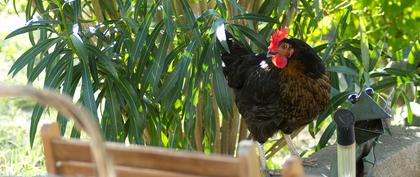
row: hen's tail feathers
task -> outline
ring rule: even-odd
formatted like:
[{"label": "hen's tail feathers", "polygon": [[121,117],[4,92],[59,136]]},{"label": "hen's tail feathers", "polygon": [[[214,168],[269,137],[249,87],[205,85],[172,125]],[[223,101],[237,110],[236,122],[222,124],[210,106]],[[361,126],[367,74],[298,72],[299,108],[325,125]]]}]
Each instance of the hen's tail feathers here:
[{"label": "hen's tail feathers", "polygon": [[226,66],[227,65],[228,65],[233,62],[233,61],[241,56],[245,55],[250,54],[250,51],[246,48],[236,39],[235,39],[233,35],[227,31],[225,31],[227,42],[230,52],[230,53],[223,49],[222,50],[222,55],[221,57]]}]

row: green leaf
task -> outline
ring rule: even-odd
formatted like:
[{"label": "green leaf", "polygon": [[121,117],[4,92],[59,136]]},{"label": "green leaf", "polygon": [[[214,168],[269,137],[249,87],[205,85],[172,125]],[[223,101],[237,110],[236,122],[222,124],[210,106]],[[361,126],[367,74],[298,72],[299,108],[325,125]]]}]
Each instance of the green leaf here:
[{"label": "green leaf", "polygon": [[102,126],[104,131],[105,137],[107,140],[114,141],[123,142],[125,137],[124,132],[123,121],[122,114],[120,109],[119,98],[118,94],[116,92],[116,87],[113,85],[111,80],[107,80],[107,83],[106,98],[104,114],[102,121]]},{"label": "green leaf", "polygon": [[59,54],[62,52],[64,52],[63,50],[64,46],[65,48],[66,42],[61,42],[56,45],[56,46],[53,53],[49,54],[40,61],[31,72],[27,73],[29,74],[28,80],[29,82],[33,82],[46,67],[51,64],[51,62],[57,59]]},{"label": "green leaf", "polygon": [[265,50],[267,49],[268,45],[268,43],[263,39],[261,35],[252,30],[247,27],[239,25],[232,25],[236,28],[243,34],[250,39],[251,39],[252,42],[257,45],[260,49]]},{"label": "green leaf", "polygon": [[89,69],[89,65],[88,52],[83,42],[83,41],[79,35],[75,33],[74,33],[70,35],[70,37],[71,41],[81,62],[82,66],[82,88],[81,97],[83,101],[83,103],[96,119],[98,120],[97,109],[96,102],[95,104],[94,90],[91,79],[92,75]]},{"label": "green leaf", "polygon": [[344,37],[344,34],[348,25],[350,20],[349,15],[350,14],[352,10],[352,6],[349,6],[347,9],[347,10],[343,16],[341,17],[337,31],[338,29],[338,32],[339,30],[338,35],[340,38]]},{"label": "green leaf", "polygon": [[141,75],[147,65],[147,60],[150,56],[151,51],[155,48],[155,46],[156,40],[160,33],[163,26],[163,23],[159,22],[156,26],[148,40],[148,41],[145,48],[144,46],[144,49],[142,49],[142,53],[141,57],[143,60],[139,62],[136,72],[136,73],[140,73],[136,75]]},{"label": "green leaf", "polygon": [[372,84],[372,88],[376,91],[379,91],[383,89],[391,87],[395,87],[396,84],[397,86],[397,78],[393,77],[387,77],[383,79],[379,82],[375,82],[377,83]]},{"label": "green leaf", "polygon": [[135,64],[138,62],[141,49],[143,47],[144,43],[147,39],[147,38],[149,27],[153,19],[157,8],[159,4],[159,0],[158,2],[155,2],[154,6],[150,9],[145,20],[137,31],[136,36],[133,47],[131,49],[129,61],[128,66],[128,70],[133,73]]},{"label": "green leaf", "polygon": [[43,24],[31,25],[25,26],[16,30],[12,32],[6,36],[5,40],[18,35],[25,33],[31,32],[36,30],[45,29],[43,30],[53,31],[53,30],[50,25],[46,23],[47,24]]},{"label": "green leaf", "polygon": [[317,130],[320,130],[322,125],[323,121],[337,109],[337,107],[347,100],[348,94],[351,92],[349,91],[344,91],[336,95],[334,95],[329,101],[326,110],[317,118],[316,125]]},{"label": "green leaf", "polygon": [[237,20],[242,19],[258,21],[263,22],[279,24],[279,21],[275,19],[264,15],[251,13],[247,13],[249,14],[245,14],[237,15],[232,17],[231,20]]},{"label": "green leaf", "polygon": [[[72,58],[69,58],[69,62],[68,62],[65,74],[65,79],[63,85],[62,93],[65,94],[67,94],[69,96],[73,96],[77,86],[77,84],[72,84],[73,74],[73,62]],[[59,123],[61,135],[64,136],[66,128],[67,123],[67,119],[61,114],[59,113],[57,116],[57,122]]]},{"label": "green leaf", "polygon": [[313,6],[312,8],[307,0],[301,0],[302,3],[305,9],[312,18],[314,17]]},{"label": "green leaf", "polygon": [[410,102],[404,91],[402,91],[402,94],[401,94],[403,98],[407,111],[407,119],[408,125],[412,125],[413,121],[413,112],[410,105]]},{"label": "green leaf", "polygon": [[221,18],[220,18],[213,23],[212,27],[215,32],[215,35],[218,40],[221,44],[224,49],[229,53],[230,53],[230,51],[227,42],[225,30],[224,20]]},{"label": "green leaf", "polygon": [[204,20],[213,16],[219,18],[221,18],[222,17],[217,10],[213,9],[209,9],[207,10],[203,13],[201,15],[197,20],[200,21],[204,21]]},{"label": "green leaf", "polygon": [[409,74],[408,72],[407,74],[407,70],[403,68],[385,68],[384,70],[388,73],[392,75],[399,76],[405,76]]},{"label": "green leaf", "polygon": [[60,38],[51,38],[53,39],[49,39],[40,42],[28,50],[19,57],[12,66],[8,74],[14,73],[12,75],[14,76],[24,67],[33,60],[35,59],[35,58],[38,54],[47,50],[53,45],[59,42]]},{"label": "green leaf", "polygon": [[45,76],[44,87],[47,88],[56,88],[60,85],[64,78],[64,76],[62,73],[64,72],[67,65],[67,61],[68,62],[70,61],[66,59],[72,55],[70,54],[66,54],[68,55],[64,55],[57,63],[53,65],[52,69],[50,71],[46,72]]},{"label": "green leaf", "polygon": [[174,40],[174,31],[175,27],[174,22],[172,18],[173,18],[172,4],[170,0],[163,0],[164,18],[163,20],[166,27],[168,37],[169,37],[171,41]]},{"label": "green leaf", "polygon": [[40,61],[32,71],[32,72],[29,73],[28,82],[33,82],[46,67],[55,59],[56,55],[55,56],[52,54],[50,54],[48,55]]},{"label": "green leaf", "polygon": [[352,68],[345,66],[331,66],[326,68],[327,71],[341,73],[355,76],[359,76],[358,75],[357,71],[353,70]]},{"label": "green leaf", "polygon": [[159,45],[159,49],[158,49],[155,57],[156,59],[152,66],[150,68],[146,76],[146,83],[150,84],[152,91],[157,91],[157,85],[159,82],[161,78],[162,72],[163,74],[163,69],[165,68],[164,63],[165,65],[165,60],[170,40],[168,36],[166,35],[164,35],[161,40],[160,44]]},{"label": "green leaf", "polygon": [[91,74],[89,70],[89,66],[85,63],[82,63],[82,69],[83,67],[82,74],[82,91],[81,96],[83,100],[83,105],[87,107],[87,108],[92,114],[97,120],[98,118],[97,111],[97,107],[95,101],[94,90],[92,84],[91,78]]},{"label": "green leaf", "polygon": [[197,29],[197,25],[194,14],[188,1],[186,0],[181,0],[181,2],[184,13],[187,18],[188,24],[188,28],[192,30],[193,34],[193,36],[194,40],[200,44],[204,43],[202,41],[201,32],[200,34],[198,27]]},{"label": "green leaf", "polygon": [[333,122],[331,122],[326,129],[322,135],[317,145],[316,149],[318,150],[324,148],[334,133],[334,132],[336,129],[336,124]]},{"label": "green leaf", "polygon": [[75,52],[81,61],[86,63],[87,65],[88,63],[88,53],[86,49],[85,45],[81,37],[76,33],[72,33],[70,36],[70,39],[73,46],[75,48]]},{"label": "green leaf", "polygon": [[359,15],[359,22],[360,20],[359,28],[360,38],[361,54],[362,62],[364,70],[364,75],[365,81],[367,85],[370,85],[370,80],[368,76],[369,68],[369,50],[368,46],[369,46],[366,33],[365,31],[364,20],[361,15],[360,17]]},{"label": "green leaf", "polygon": [[231,90],[228,86],[221,67],[221,60],[220,55],[217,54],[221,53],[215,45],[213,48],[213,55],[215,59],[218,64],[214,67],[213,74],[213,78],[212,80],[214,91],[216,97],[216,101],[221,111],[225,118],[230,118],[233,114],[233,102]]},{"label": "green leaf", "polygon": [[230,1],[234,6],[237,10],[239,10],[241,14],[245,13],[245,9],[235,0],[230,0]]},{"label": "green leaf", "polygon": [[[276,7],[276,2],[271,0],[265,0],[258,11],[258,14],[262,14],[267,15],[271,14],[271,13]],[[279,15],[281,15],[280,13]]]},{"label": "green leaf", "polygon": [[[187,48],[184,52],[181,57],[181,61],[177,63],[175,67],[174,66],[174,71],[169,75],[168,79],[166,79],[157,96],[157,100],[160,101],[164,99],[165,99],[166,104],[164,105],[172,105],[175,101],[179,94],[180,89],[181,90],[184,83],[184,79],[189,65],[191,61],[192,57],[191,51],[194,49],[197,44],[194,40],[192,42],[188,44]],[[165,108],[170,109],[170,106]]]},{"label": "green leaf", "polygon": [[99,70],[106,73],[110,76],[115,77],[113,78],[118,78],[118,72],[112,62],[112,60],[109,56],[105,55],[103,51],[101,51],[97,48],[91,45],[86,45],[86,48],[90,54],[99,58],[97,64]]},{"label": "green leaf", "polygon": [[315,135],[317,132],[316,131],[318,130],[316,130],[314,121],[312,121],[308,126],[308,132],[310,133],[311,137],[315,139]]},{"label": "green leaf", "polygon": [[141,116],[138,109],[140,105],[138,101],[140,100],[138,99],[134,99],[139,97],[132,86],[127,80],[123,79],[119,80],[113,80],[124,99],[127,104],[129,111],[129,117],[128,121],[130,139],[129,140],[134,143],[138,144],[142,144],[143,142],[142,136],[142,132],[145,126],[145,118]]},{"label": "green leaf", "polygon": [[30,128],[30,146],[33,147],[33,145],[35,137],[37,130],[38,124],[42,114],[45,109],[45,107],[39,104],[37,104],[34,108],[33,112],[32,112]]}]

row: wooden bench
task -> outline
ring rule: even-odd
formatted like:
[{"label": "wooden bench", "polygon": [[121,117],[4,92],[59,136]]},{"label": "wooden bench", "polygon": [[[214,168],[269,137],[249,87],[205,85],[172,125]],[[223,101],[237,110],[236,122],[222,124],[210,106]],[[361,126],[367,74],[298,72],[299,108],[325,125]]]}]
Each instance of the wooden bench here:
[{"label": "wooden bench", "polygon": [[[202,153],[179,151],[155,147],[133,146],[127,146],[123,144],[113,143],[106,143],[106,150],[114,162],[117,176],[130,177],[213,177],[261,177],[255,145],[250,141],[241,141],[238,151],[238,157],[234,157],[218,155],[206,155]],[[48,173],[54,175],[77,176],[97,176],[95,165],[90,149],[89,143],[78,140],[70,139],[65,139],[60,136],[58,125],[55,123],[47,124],[42,127],[41,134],[44,147],[44,152],[46,159],[46,165]]]}]

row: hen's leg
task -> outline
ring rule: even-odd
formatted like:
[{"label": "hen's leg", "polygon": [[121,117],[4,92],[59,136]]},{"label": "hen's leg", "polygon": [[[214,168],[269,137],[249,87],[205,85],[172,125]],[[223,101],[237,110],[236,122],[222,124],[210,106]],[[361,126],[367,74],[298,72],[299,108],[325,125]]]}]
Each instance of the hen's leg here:
[{"label": "hen's leg", "polygon": [[316,160],[315,159],[305,158],[301,158],[297,150],[292,141],[292,140],[291,136],[283,133],[282,134],[285,139],[287,145],[287,149],[291,152],[292,156],[295,156],[301,159],[304,166],[317,166]]},{"label": "hen's leg", "polygon": [[265,155],[264,147],[263,144],[259,143],[257,143],[258,145],[259,157],[261,168],[262,171],[265,177],[269,177],[271,176],[270,174],[270,170],[268,170],[267,165],[267,161]]},{"label": "hen's leg", "polygon": [[263,144],[258,143],[259,158],[260,160],[261,168],[264,170],[268,169],[267,168],[266,160],[265,156],[265,152],[264,149]]}]

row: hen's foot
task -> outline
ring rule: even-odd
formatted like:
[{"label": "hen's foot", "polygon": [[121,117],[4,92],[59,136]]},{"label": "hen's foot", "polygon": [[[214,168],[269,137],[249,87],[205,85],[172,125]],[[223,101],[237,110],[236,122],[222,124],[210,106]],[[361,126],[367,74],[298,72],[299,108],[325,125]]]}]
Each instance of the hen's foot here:
[{"label": "hen's foot", "polygon": [[313,158],[301,158],[302,164],[303,166],[312,167],[316,167],[318,166],[317,159]]},{"label": "hen's foot", "polygon": [[262,169],[263,173],[265,177],[278,177],[282,176],[280,174],[280,170],[272,169]]}]

